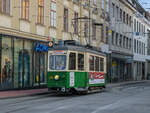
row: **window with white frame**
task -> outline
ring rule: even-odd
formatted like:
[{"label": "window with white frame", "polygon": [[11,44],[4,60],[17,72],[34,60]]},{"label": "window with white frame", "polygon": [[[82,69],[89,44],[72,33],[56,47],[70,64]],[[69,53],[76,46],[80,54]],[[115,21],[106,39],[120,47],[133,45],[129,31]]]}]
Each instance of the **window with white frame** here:
[{"label": "window with white frame", "polygon": [[98,0],[93,0],[93,5],[97,6],[96,5],[96,1]]},{"label": "window with white frame", "polygon": [[104,9],[104,0],[101,0],[101,8]]},{"label": "window with white frame", "polygon": [[10,0],[0,0],[0,12],[6,14],[10,14]]},{"label": "window with white frame", "polygon": [[50,24],[52,27],[56,27],[56,0],[51,0],[51,5],[50,18]]},{"label": "window with white frame", "polygon": [[106,0],[106,12],[109,12],[109,0]]}]

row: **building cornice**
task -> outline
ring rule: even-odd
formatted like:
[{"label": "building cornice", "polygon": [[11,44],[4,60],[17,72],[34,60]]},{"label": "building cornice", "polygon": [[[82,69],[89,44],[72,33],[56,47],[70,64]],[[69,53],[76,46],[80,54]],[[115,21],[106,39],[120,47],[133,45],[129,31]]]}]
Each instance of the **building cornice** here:
[{"label": "building cornice", "polygon": [[8,28],[0,26],[0,34],[8,35],[13,36],[19,37],[27,39],[30,39],[43,41],[47,41],[47,37],[45,36],[38,35],[33,33],[26,32],[15,30],[17,29]]}]

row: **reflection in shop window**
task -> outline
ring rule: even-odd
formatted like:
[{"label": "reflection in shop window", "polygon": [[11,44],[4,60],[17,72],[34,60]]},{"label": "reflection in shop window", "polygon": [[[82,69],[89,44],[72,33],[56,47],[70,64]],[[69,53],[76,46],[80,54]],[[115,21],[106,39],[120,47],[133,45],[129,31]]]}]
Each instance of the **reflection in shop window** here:
[{"label": "reflection in shop window", "polygon": [[22,84],[20,84],[19,80],[19,76],[22,80],[21,76],[22,78],[22,70],[19,69],[19,63],[20,65],[19,56],[20,51],[24,50],[23,49],[23,41],[24,40],[15,38],[14,41],[14,76],[15,74],[14,79],[14,87],[17,88],[18,88],[18,85],[20,88]]},{"label": "reflection in shop window", "polygon": [[32,64],[32,60],[33,46],[33,41],[28,40],[24,40],[24,52],[25,50],[24,55],[24,69],[25,83],[24,81],[25,85],[23,86],[27,86],[26,87],[31,85],[32,83],[31,84],[32,80],[32,73],[33,69]]},{"label": "reflection in shop window", "polygon": [[40,70],[40,82],[43,83],[45,82],[45,58],[44,54],[41,54],[40,57],[40,68],[39,66]]},{"label": "reflection in shop window", "polygon": [[35,83],[34,85],[39,85],[39,83],[42,84],[40,83],[45,83],[46,77],[46,69],[45,65],[46,61],[45,62],[46,57],[45,59],[46,55],[47,54],[43,53],[36,52],[35,55],[35,65],[34,63],[35,67],[34,71],[35,75],[34,77]]},{"label": "reflection in shop window", "polygon": [[2,70],[1,71],[1,77],[2,87],[5,88],[9,88],[13,87],[12,74],[12,60],[13,62],[12,57],[12,42],[11,38],[6,37],[2,37],[2,49],[1,53],[2,51],[1,66]]}]

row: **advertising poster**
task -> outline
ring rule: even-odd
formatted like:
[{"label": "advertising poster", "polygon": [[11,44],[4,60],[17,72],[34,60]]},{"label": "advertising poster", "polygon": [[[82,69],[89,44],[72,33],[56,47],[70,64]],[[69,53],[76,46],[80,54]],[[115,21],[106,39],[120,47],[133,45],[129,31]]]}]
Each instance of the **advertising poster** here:
[{"label": "advertising poster", "polygon": [[105,83],[105,74],[100,72],[90,72],[89,75],[89,84],[98,84]]}]

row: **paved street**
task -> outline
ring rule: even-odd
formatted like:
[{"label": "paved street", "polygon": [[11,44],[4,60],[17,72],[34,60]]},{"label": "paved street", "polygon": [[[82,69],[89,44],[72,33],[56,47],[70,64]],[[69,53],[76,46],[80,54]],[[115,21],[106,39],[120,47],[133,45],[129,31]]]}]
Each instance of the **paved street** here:
[{"label": "paved street", "polygon": [[77,95],[63,96],[51,94],[40,95],[36,96],[29,97],[25,97],[13,99],[6,99],[0,100],[0,113],[149,113],[150,109],[150,82],[145,82],[147,83],[143,83],[128,85],[111,88],[108,88],[105,92],[86,95],[79,96]]}]

